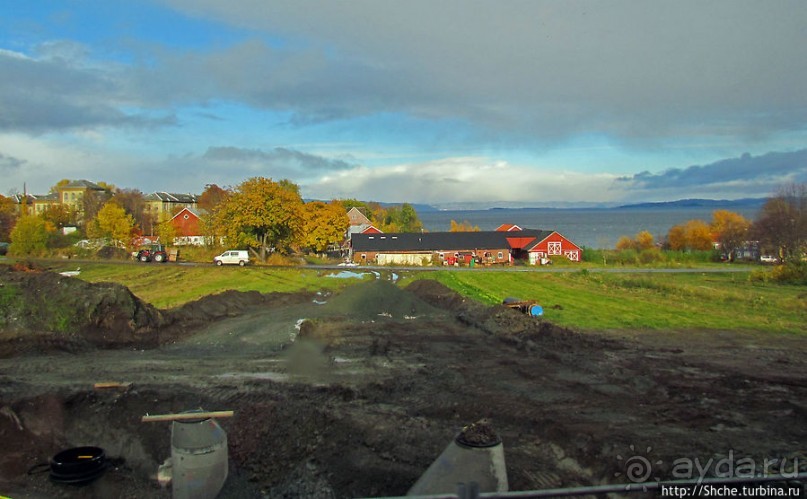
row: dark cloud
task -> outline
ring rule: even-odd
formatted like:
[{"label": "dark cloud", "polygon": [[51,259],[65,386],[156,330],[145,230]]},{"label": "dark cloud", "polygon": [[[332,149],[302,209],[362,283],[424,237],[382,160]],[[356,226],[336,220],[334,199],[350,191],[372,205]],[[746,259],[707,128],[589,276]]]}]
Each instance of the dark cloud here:
[{"label": "dark cloud", "polygon": [[[282,50],[254,45],[235,48],[226,60],[218,56],[202,61],[218,83],[259,105],[294,110],[297,124],[381,112],[401,112],[426,119],[461,119],[487,130],[535,138],[556,138],[581,133],[601,133],[628,139],[711,135],[761,138],[780,130],[801,130],[807,119],[807,65],[802,64],[807,8],[798,0],[762,4],[754,1],[720,0],[709,2],[684,0],[661,6],[628,0],[606,2],[517,0],[503,3],[468,0],[379,2],[373,0],[278,2],[268,6],[260,0],[235,0],[224,5],[216,0],[162,0],[178,10],[305,43],[303,50],[291,43]],[[256,76],[251,83],[238,75]],[[235,67],[250,68],[238,74]]]},{"label": "dark cloud", "polygon": [[34,59],[0,49],[0,66],[3,70],[3,76],[0,80],[0,130],[41,133],[53,130],[87,128],[105,126],[150,127],[176,124],[175,116],[161,112],[154,116],[148,112],[136,113],[125,112],[122,108],[133,104],[132,100],[122,94],[122,87],[114,70],[83,67],[76,60],[59,57],[49,57],[45,59]]},{"label": "dark cloud", "polygon": [[0,172],[10,172],[19,169],[22,165],[26,163],[26,160],[21,159],[11,156],[4,155],[3,153],[0,153]]},{"label": "dark cloud", "polygon": [[616,182],[632,187],[649,190],[664,189],[702,188],[711,189],[722,186],[744,186],[744,188],[764,192],[770,192],[771,188],[786,181],[807,182],[807,148],[792,152],[773,152],[759,156],[745,154],[738,158],[732,158],[701,166],[698,165],[680,169],[670,169],[660,173],[641,172],[632,176],[618,178]]},{"label": "dark cloud", "polygon": [[249,149],[233,147],[209,147],[201,159],[222,162],[257,164],[266,165],[266,167],[282,169],[284,171],[292,171],[299,174],[320,173],[336,170],[345,170],[355,166],[345,161],[327,158],[295,150],[280,147],[265,151],[258,149]]}]

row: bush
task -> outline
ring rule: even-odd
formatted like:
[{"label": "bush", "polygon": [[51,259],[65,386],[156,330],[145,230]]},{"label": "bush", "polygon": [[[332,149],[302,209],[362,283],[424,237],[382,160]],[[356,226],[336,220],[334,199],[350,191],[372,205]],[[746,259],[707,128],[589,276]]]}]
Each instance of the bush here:
[{"label": "bush", "polygon": [[807,263],[801,262],[789,263],[783,265],[776,266],[771,273],[771,279],[777,282],[789,284],[807,285]]}]

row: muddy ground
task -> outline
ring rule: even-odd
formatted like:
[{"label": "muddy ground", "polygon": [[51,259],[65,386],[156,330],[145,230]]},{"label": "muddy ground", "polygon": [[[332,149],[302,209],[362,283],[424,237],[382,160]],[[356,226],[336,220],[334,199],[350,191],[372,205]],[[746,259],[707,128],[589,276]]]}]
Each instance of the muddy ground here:
[{"label": "muddy ground", "polygon": [[[115,286],[112,299],[89,300],[98,287],[49,273],[5,272],[0,283],[54,299],[53,287],[67,287],[86,298],[76,302],[90,322],[60,334],[38,329],[21,317],[6,317],[0,343],[0,494],[18,498],[110,498],[171,497],[154,479],[158,465],[170,454],[170,423],[140,423],[140,416],[196,409],[236,411],[233,418],[220,420],[229,440],[230,477],[219,497],[341,497],[403,495],[464,425],[489,417],[504,442],[510,490],[629,482],[628,465],[646,458],[648,479],[680,478],[686,460],[704,465],[768,462],[771,471],[792,472],[794,461],[807,470],[807,338],[726,331],[700,331],[576,333],[501,307],[488,308],[465,300],[432,280],[417,281],[404,289],[382,279],[352,286],[335,296],[323,294],[268,295],[228,293],[170,311],[156,311]],[[102,478],[83,488],[53,484],[46,473],[28,474],[28,470],[60,450],[79,445],[103,446],[113,465]],[[130,390],[92,390],[94,382],[131,382]]]}]

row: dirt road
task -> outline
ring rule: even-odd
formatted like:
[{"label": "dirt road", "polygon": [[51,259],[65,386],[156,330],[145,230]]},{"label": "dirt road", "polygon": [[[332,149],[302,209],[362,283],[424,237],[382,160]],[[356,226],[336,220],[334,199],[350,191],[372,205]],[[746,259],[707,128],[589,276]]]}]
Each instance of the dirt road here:
[{"label": "dirt road", "polygon": [[[462,427],[487,416],[504,441],[510,490],[627,482],[631,479],[681,478],[682,463],[698,461],[699,465],[778,460],[771,471],[792,471],[794,463],[807,470],[807,337],[742,335],[727,331],[577,334],[499,307],[490,308],[467,302],[432,280],[416,281],[405,290],[381,280],[349,287],[338,295],[296,295],[260,300],[151,350],[131,346],[109,350],[41,345],[0,360],[0,439],[5,447],[0,460],[0,493],[14,497],[171,497],[152,479],[158,465],[170,455],[169,424],[140,423],[141,415],[174,412],[195,408],[235,411],[235,417],[220,422],[228,434],[231,477],[219,497],[348,497],[404,494]],[[81,489],[49,483],[47,474],[27,475],[28,468],[66,447],[90,444],[103,447],[116,465],[99,480]],[[93,382],[122,381],[133,383],[130,391],[92,391]],[[647,477],[628,476],[627,464],[646,458]]]}]

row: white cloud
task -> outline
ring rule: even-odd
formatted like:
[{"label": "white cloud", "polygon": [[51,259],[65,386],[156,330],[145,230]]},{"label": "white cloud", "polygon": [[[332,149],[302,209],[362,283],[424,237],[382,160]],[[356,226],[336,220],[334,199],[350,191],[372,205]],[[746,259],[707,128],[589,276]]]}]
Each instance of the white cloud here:
[{"label": "white cloud", "polygon": [[478,157],[453,157],[423,163],[403,164],[376,168],[358,167],[327,175],[314,182],[303,184],[304,196],[325,199],[331,198],[354,197],[360,199],[439,204],[450,202],[484,202],[493,204],[503,201],[511,202],[546,203],[574,201],[608,202],[620,199],[625,192],[612,184],[616,176],[608,174],[595,175],[518,165],[512,165],[504,161]]}]

